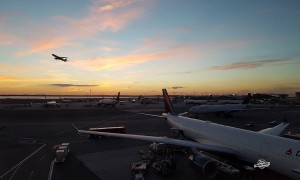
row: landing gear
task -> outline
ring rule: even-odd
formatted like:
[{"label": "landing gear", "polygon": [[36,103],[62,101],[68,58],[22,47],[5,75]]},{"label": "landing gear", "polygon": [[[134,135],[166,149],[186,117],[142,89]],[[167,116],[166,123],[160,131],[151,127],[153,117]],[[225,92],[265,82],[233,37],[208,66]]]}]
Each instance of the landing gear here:
[{"label": "landing gear", "polygon": [[163,160],[159,162],[153,163],[153,167],[156,171],[158,173],[164,176],[169,174],[175,171],[176,167],[176,163],[174,158],[172,154],[171,156],[165,156],[167,157]]}]

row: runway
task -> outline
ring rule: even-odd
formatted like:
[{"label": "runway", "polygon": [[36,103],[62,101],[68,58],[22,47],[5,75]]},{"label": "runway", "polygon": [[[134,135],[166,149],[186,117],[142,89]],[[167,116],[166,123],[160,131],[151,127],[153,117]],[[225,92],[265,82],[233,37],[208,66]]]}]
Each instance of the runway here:
[{"label": "runway", "polygon": [[[0,129],[0,179],[50,179],[100,179],[115,179],[116,175],[125,179],[131,179],[131,164],[138,159],[136,150],[142,148],[147,148],[149,143],[140,141],[114,138],[102,138],[98,140],[92,140],[86,137],[79,136],[72,125],[73,124],[80,129],[87,129],[91,127],[120,126],[125,126],[127,133],[160,136],[174,136],[169,126],[162,118],[142,115],[137,113],[146,113],[160,115],[163,111],[163,103],[146,105],[129,103],[125,105],[119,105],[114,108],[110,107],[105,107],[88,106],[88,103],[71,103],[69,106],[58,108],[49,109],[43,108],[36,104],[31,107],[11,109],[1,109]],[[297,107],[281,106],[276,106],[267,110],[260,110],[246,111],[235,113],[233,117],[228,118],[223,116],[207,115],[199,116],[199,119],[206,120],[222,124],[255,131],[270,127],[269,122],[274,121],[280,122],[284,119],[291,123],[290,127],[286,130],[296,134],[300,132],[300,109]],[[188,161],[185,154],[178,154],[177,159],[178,166],[175,173],[165,177],[156,174],[152,171],[148,172],[145,179],[202,179],[200,173],[201,169]],[[55,157],[55,146],[64,142],[69,142],[71,151],[64,163],[58,164],[53,164],[51,169],[52,162]],[[268,178],[279,179],[288,179],[276,173],[264,170],[257,176],[261,179]],[[175,109],[179,113],[187,111],[190,107],[183,104],[174,104]],[[248,127],[244,125],[250,121],[254,123],[254,127]],[[226,176],[227,179],[240,179],[234,177]],[[215,179],[222,179],[221,174]],[[117,161],[121,163],[116,165]]]}]

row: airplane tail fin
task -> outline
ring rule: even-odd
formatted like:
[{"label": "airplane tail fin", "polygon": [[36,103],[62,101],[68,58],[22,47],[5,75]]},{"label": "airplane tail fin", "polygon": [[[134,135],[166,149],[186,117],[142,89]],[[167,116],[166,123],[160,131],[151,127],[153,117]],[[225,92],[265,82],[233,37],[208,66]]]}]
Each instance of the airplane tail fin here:
[{"label": "airplane tail fin", "polygon": [[213,100],[212,99],[212,95],[209,95],[208,99],[207,97],[207,101]]},{"label": "airplane tail fin", "polygon": [[165,113],[170,113],[168,114],[176,115],[175,111],[171,102],[168,94],[166,89],[162,89],[164,101],[165,109]]},{"label": "airplane tail fin", "polygon": [[118,95],[116,100],[119,101],[120,99],[120,92],[118,92]]},{"label": "airplane tail fin", "polygon": [[249,94],[244,98],[244,100],[242,104],[249,104],[252,97],[251,93],[247,93]]}]

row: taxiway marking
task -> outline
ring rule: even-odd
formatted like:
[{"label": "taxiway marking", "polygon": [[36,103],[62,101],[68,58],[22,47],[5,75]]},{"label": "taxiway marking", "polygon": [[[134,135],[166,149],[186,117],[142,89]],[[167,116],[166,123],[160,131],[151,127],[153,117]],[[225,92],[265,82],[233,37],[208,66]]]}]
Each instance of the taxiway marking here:
[{"label": "taxiway marking", "polygon": [[[14,169],[18,167],[22,164],[32,156],[42,149],[46,144],[43,144],[43,145],[31,154],[24,159],[9,170],[1,176],[0,175],[0,179],[1,179]],[[15,174],[15,173],[17,170],[13,173]]]}]

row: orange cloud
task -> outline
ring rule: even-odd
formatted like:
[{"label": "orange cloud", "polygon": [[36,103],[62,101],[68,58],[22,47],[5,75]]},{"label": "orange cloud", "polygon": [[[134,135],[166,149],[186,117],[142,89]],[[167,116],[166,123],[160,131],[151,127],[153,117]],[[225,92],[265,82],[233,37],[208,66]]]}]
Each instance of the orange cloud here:
[{"label": "orange cloud", "polygon": [[106,5],[101,7],[97,10],[100,11],[105,11],[112,10],[115,8],[111,5]]},{"label": "orange cloud", "polygon": [[46,51],[51,49],[55,49],[68,45],[73,45],[67,41],[66,38],[58,37],[54,38],[52,38],[40,40],[33,42],[33,44],[30,48],[30,49],[24,51],[20,51],[15,54],[18,56],[24,56],[33,54],[38,53],[42,53]]},{"label": "orange cloud", "polygon": [[47,40],[40,42],[39,42],[32,47],[31,50],[33,52],[35,52],[44,51],[44,50],[56,48],[60,46],[61,40],[59,39],[47,39]]},{"label": "orange cloud", "polygon": [[7,29],[7,25],[5,23],[6,19],[10,18],[11,17],[18,16],[18,14],[14,13],[0,13],[0,46],[7,46],[12,44],[20,40],[17,36],[11,33]]},{"label": "orange cloud", "polygon": [[102,1],[98,1],[94,2],[94,6],[91,9],[91,11],[100,12],[106,11],[110,11],[116,9],[122,8],[122,7],[130,5],[135,3],[139,1],[137,0],[107,0],[103,2],[108,4],[102,5],[103,3]]},{"label": "orange cloud", "polygon": [[282,59],[271,59],[269,60],[263,60],[247,62],[241,62],[233,63],[228,65],[218,66],[214,66],[207,69],[210,70],[225,70],[242,69],[252,69],[263,66],[268,65],[272,65],[277,64],[281,62],[282,62],[286,61]]},{"label": "orange cloud", "polygon": [[[6,63],[1,63],[0,66],[1,73],[6,75],[7,77],[10,74],[16,75],[17,74],[24,73],[28,73],[32,72],[38,68],[30,66],[27,64],[21,64],[21,63],[17,65],[14,65]],[[1,58],[0,60],[1,62]],[[5,60],[4,58],[3,60]]]},{"label": "orange cloud", "polygon": [[[117,1],[114,0],[105,2],[109,4],[103,5],[103,1],[95,1],[92,5],[84,18],[78,18],[76,19],[63,16],[55,16],[54,19],[57,23],[57,26],[40,26],[34,28],[42,30],[35,32],[45,32],[46,28],[48,34],[47,34],[45,38],[45,33],[42,36],[38,34],[33,34],[26,38],[30,37],[30,41],[33,45],[29,46],[29,49],[22,51],[18,52],[17,55],[31,55],[31,54],[43,52],[47,50],[59,48],[68,45],[74,45],[74,41],[86,38],[89,38],[100,33],[107,31],[111,31],[115,32],[120,30],[124,28],[129,23],[134,20],[141,17],[147,4],[143,1],[131,0],[127,0]],[[24,41],[25,43],[28,41]]]},{"label": "orange cloud", "polygon": [[169,60],[175,60],[184,58],[187,59],[192,60],[196,58],[202,58],[207,56],[204,54],[202,54],[197,51],[195,51],[196,46],[186,45],[179,45],[174,47],[173,47],[164,51],[149,53],[138,54],[122,56],[114,57],[99,57],[91,59],[73,61],[73,65],[80,68],[84,68],[84,69],[93,71],[102,70],[118,70],[126,68],[150,61]]},{"label": "orange cloud", "polygon": [[175,42],[170,39],[166,39],[161,37],[154,38],[150,38],[143,41],[143,43],[129,53],[132,54],[150,52],[157,51],[157,49],[161,50],[166,51],[170,54],[174,54],[174,58],[183,58],[187,59],[196,58],[201,58],[211,56],[215,56],[219,55],[228,48],[236,48],[248,46],[258,42],[261,40],[245,39],[236,39],[216,40],[210,41],[193,44],[178,44],[178,42]]},{"label": "orange cloud", "polygon": [[132,51],[129,53],[133,54],[151,50],[151,48],[156,47],[162,47],[160,46],[165,45],[167,40],[163,40],[160,38],[149,38],[151,39],[146,39],[142,44]]},{"label": "orange cloud", "polygon": [[10,76],[0,76],[0,80],[1,82],[8,81],[16,81],[21,80],[19,78]]},{"label": "orange cloud", "polygon": [[128,23],[140,17],[144,10],[142,9],[128,9],[128,10],[121,12],[115,13],[111,12],[107,13],[99,13],[95,12],[90,14],[86,17],[82,19],[69,19],[65,22],[69,24],[70,28],[69,35],[70,33],[72,39],[77,39],[78,37],[83,38],[92,36],[98,33],[100,33],[106,31],[111,31],[115,32],[120,30],[124,28]]},{"label": "orange cloud", "polygon": [[157,59],[168,56],[167,54],[163,53],[153,53],[151,54],[142,54],[126,56],[114,57],[92,58],[94,59],[75,61],[73,64],[78,67],[84,68],[88,70],[96,70],[121,69],[134,65],[148,61]]},{"label": "orange cloud", "polygon": [[1,33],[0,31],[0,46],[7,46],[12,44],[17,41],[17,37],[11,34],[7,33]]}]

